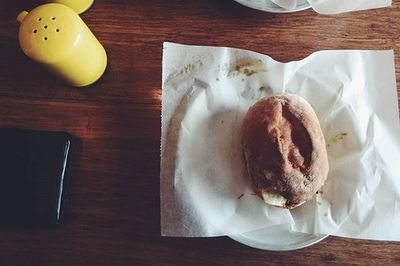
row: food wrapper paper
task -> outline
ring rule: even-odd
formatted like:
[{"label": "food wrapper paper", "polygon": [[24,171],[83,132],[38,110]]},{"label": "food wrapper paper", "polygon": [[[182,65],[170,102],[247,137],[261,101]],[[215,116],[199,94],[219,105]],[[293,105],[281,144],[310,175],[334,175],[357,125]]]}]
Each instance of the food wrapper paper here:
[{"label": "food wrapper paper", "polygon": [[[160,182],[161,210],[161,234],[165,236],[204,237],[239,234],[269,227],[289,224],[292,231],[314,234],[326,234],[356,238],[387,240],[400,240],[400,131],[393,51],[372,51],[350,50],[324,51],[317,52],[300,61],[280,63],[265,55],[249,51],[230,48],[193,46],[165,43],[163,54],[161,166]],[[316,111],[326,142],[330,167],[328,179],[318,194],[312,200],[293,210],[288,210],[270,206],[252,192],[250,181],[246,171],[241,144],[241,125],[248,108],[263,97],[284,92],[296,94],[306,99]]]}]

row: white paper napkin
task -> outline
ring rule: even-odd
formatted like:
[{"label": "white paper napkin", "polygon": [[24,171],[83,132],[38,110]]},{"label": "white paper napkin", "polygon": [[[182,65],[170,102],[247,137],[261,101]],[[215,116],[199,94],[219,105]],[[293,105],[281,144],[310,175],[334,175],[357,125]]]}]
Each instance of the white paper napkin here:
[{"label": "white paper napkin", "polygon": [[[400,180],[398,176],[400,169],[400,132],[395,79],[393,51],[323,51],[315,53],[300,61],[280,63],[265,55],[238,49],[214,47],[188,46],[165,42],[163,59],[161,167],[161,235],[176,236],[212,236],[237,234],[280,224],[291,224],[294,231],[327,234],[359,238],[400,240]],[[330,165],[329,177],[320,194],[311,201],[291,211],[269,206],[252,193],[250,182],[246,174],[240,143],[242,119],[249,107],[262,97],[285,91],[296,94],[305,98],[314,108],[320,121],[326,140]]]}]

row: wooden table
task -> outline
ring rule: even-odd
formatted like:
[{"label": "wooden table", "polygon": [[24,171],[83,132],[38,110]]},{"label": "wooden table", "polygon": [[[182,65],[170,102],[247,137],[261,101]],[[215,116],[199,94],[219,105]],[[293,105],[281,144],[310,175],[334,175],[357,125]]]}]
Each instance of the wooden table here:
[{"label": "wooden table", "polygon": [[[393,242],[364,241],[330,237],[317,245],[295,252],[272,252],[256,250],[237,243],[226,237],[201,239],[166,238],[160,237],[159,198],[159,184],[162,41],[171,41],[190,44],[228,46],[248,49],[267,54],[281,61],[298,60],[320,49],[400,49],[400,6],[394,1],[394,8],[367,11],[335,16],[321,16],[310,10],[288,15],[268,14],[243,7],[230,0],[167,0],[97,0],[92,8],[81,16],[106,48],[109,60],[108,69],[100,81],[89,87],[80,89],[68,87],[26,58],[19,48],[17,37],[18,25],[15,19],[20,10],[34,8],[40,1],[4,0],[0,12],[0,127],[20,127],[44,130],[66,130],[81,141],[74,148],[72,165],[67,184],[63,225],[55,229],[39,229],[0,231],[0,265],[43,265],[82,264],[87,265],[140,264],[192,264],[219,263],[223,264],[266,263],[292,263],[313,264],[330,262],[400,264],[400,244]],[[396,50],[397,78],[399,83],[400,57]]]}]

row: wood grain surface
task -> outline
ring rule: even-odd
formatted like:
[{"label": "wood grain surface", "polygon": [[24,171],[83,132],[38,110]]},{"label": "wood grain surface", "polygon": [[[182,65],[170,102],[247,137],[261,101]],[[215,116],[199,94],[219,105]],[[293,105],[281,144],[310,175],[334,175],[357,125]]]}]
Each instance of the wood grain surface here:
[{"label": "wood grain surface", "polygon": [[31,10],[40,1],[16,0],[3,0],[0,9],[0,127],[18,127],[45,130],[60,130],[69,132],[76,138],[70,174],[67,183],[63,224],[55,229],[0,230],[0,265],[73,265],[198,264],[318,264],[322,263],[355,264],[400,264],[400,243],[348,239],[331,237],[312,247],[292,252],[267,252],[246,247],[226,237],[199,239],[167,238],[160,237],[159,188],[161,89],[161,61],[163,40],[189,44],[227,46],[248,49],[267,54],[280,61],[298,60],[317,50],[328,49],[396,49],[397,82],[400,76],[400,7],[396,0],[392,8],[365,11],[333,16],[318,15],[311,10],[293,14],[270,14],[245,8],[231,0],[134,0],[97,0],[92,8],[81,16],[108,51],[109,64],[105,75],[91,87],[77,89],[67,86],[31,61],[21,51],[17,40],[18,24],[15,18],[22,9]]}]

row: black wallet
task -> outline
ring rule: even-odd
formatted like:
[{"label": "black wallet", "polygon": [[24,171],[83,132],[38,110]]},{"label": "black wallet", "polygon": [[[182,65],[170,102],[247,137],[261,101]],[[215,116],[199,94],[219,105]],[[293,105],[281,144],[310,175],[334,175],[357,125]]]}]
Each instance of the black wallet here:
[{"label": "black wallet", "polygon": [[8,226],[46,226],[57,225],[60,221],[62,202],[63,187],[68,161],[71,143],[71,138],[69,134],[61,132],[49,132],[19,129],[12,129],[4,128],[0,130],[0,224]]}]

